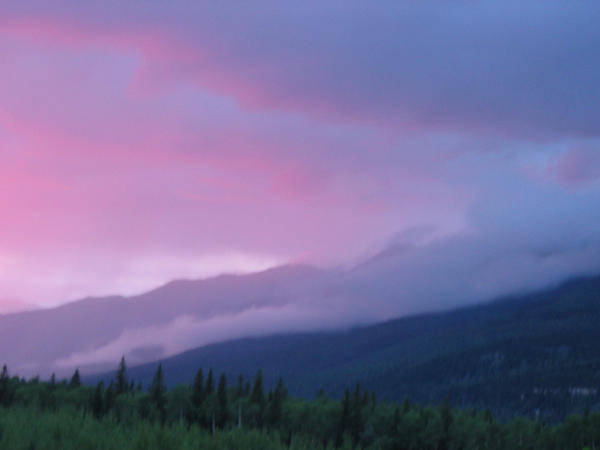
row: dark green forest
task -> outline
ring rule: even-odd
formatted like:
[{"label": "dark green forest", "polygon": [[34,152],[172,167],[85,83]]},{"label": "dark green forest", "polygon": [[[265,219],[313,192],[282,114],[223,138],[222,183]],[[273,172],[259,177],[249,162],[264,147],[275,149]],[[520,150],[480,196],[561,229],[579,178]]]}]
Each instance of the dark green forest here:
[{"label": "dark green forest", "polygon": [[46,382],[36,378],[26,380],[9,374],[5,365],[0,375],[0,449],[255,449],[441,449],[594,449],[600,446],[600,413],[586,412],[582,415],[572,415],[559,424],[520,417],[501,422],[488,410],[469,410],[454,408],[448,400],[436,406],[412,404],[409,398],[400,403],[380,402],[375,394],[356,385],[345,389],[342,399],[330,399],[321,392],[311,400],[291,397],[281,379],[267,392],[261,369],[248,381],[241,375],[230,383],[224,374],[198,370],[191,385],[180,385],[167,389],[163,367],[159,365],[147,390],[130,378],[124,358],[107,386],[102,380],[95,386],[82,385],[78,370],[69,380],[58,381],[53,377]]}]

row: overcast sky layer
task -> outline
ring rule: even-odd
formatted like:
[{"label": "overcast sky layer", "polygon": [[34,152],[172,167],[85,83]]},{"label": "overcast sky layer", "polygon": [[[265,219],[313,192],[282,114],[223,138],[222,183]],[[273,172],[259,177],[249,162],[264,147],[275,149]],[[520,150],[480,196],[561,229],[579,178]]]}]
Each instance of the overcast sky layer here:
[{"label": "overcast sky layer", "polygon": [[576,274],[600,272],[600,3],[585,1],[320,1],[284,2],[272,0],[248,2],[107,0],[100,2],[23,0],[0,5],[0,312],[38,305],[52,305],[90,295],[139,293],[174,278],[201,278],[225,272],[249,272],[288,262],[302,262],[324,267],[351,266],[392,245],[392,263],[376,262],[372,274],[360,277],[385,292],[386,282],[405,283],[404,295],[388,300],[389,314],[420,309],[389,306],[389,302],[424,302],[431,308],[542,285]]}]

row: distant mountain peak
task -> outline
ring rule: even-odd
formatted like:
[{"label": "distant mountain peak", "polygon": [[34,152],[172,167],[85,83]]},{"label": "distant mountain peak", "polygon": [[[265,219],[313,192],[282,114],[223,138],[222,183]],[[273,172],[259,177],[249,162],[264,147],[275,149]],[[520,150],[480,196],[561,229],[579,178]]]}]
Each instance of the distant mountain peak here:
[{"label": "distant mountain peak", "polygon": [[37,305],[19,300],[13,299],[4,298],[0,300],[0,315],[11,314],[21,312],[31,311],[40,308]]}]

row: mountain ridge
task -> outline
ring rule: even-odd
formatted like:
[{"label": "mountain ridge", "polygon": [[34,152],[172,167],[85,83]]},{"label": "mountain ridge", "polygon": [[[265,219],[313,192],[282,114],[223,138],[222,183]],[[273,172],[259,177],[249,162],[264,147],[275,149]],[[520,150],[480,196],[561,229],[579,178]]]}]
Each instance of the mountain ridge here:
[{"label": "mountain ridge", "polygon": [[[421,314],[343,331],[277,335],[240,339],[207,345],[161,360],[169,384],[190,383],[197,368],[223,370],[231,381],[241,372],[248,380],[259,367],[265,372],[265,383],[271,387],[281,375],[294,395],[312,396],[321,388],[331,395],[340,397],[344,388],[357,383],[391,400],[399,401],[409,397],[422,403],[440,403],[448,396],[454,404],[466,407],[491,408],[501,416],[520,414],[530,415],[541,409],[548,420],[561,419],[566,413],[600,408],[600,350],[593,345],[600,339],[600,332],[596,325],[600,319],[600,276],[572,280],[552,289],[519,297],[515,296],[445,312]],[[148,384],[156,367],[156,362],[129,369],[131,377]],[[91,384],[99,379],[110,380],[110,373],[86,379]],[[590,395],[572,394],[590,391]]]},{"label": "mountain ridge", "polygon": [[[281,266],[256,273],[239,275],[226,275],[200,280],[177,280],[165,284],[145,293],[129,297],[120,296],[90,297],[51,308],[0,316],[0,353],[2,361],[22,375],[48,375],[50,371],[60,372],[60,368],[53,367],[54,361],[84,351],[90,351],[111,343],[129,330],[166,326],[180,317],[195,317],[205,319],[221,314],[240,312],[255,307],[284,304],[296,295],[300,295],[309,288],[310,283],[326,275],[325,271],[307,266]],[[35,366],[31,362],[39,362]]]}]

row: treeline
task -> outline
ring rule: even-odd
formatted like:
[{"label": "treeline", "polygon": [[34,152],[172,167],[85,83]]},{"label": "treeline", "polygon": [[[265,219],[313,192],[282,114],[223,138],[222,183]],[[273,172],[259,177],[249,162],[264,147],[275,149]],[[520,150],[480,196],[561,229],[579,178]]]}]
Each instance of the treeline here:
[{"label": "treeline", "polygon": [[[464,409],[491,410],[494,416],[503,420],[519,415],[551,422],[563,422],[569,414],[584,414],[587,409],[594,410],[600,407],[600,309],[600,276],[571,282],[553,290],[446,312],[406,317],[371,326],[325,333],[305,333],[246,338],[207,345],[167,358],[163,362],[168,386],[192,383],[199,360],[206,367],[224,369],[229,380],[234,383],[240,371],[247,378],[253,379],[257,367],[262,367],[265,385],[276,385],[278,374],[283,374],[290,395],[296,397],[313,397],[317,388],[323,388],[331,397],[342,398],[346,386],[359,382],[363,388],[376,391],[378,398],[400,403],[407,397],[418,404],[441,404],[447,396],[452,405]],[[152,380],[157,364],[151,363],[135,367],[128,373],[148,386]],[[107,384],[113,373],[86,378],[95,382],[102,378]]]},{"label": "treeline", "polygon": [[554,424],[518,417],[506,422],[496,420],[489,411],[468,411],[452,408],[448,402],[438,406],[413,405],[408,399],[401,404],[378,402],[374,393],[363,390],[359,384],[346,390],[342,399],[329,399],[321,392],[311,400],[290,397],[282,379],[269,391],[264,388],[262,370],[258,371],[253,380],[245,380],[241,375],[231,384],[223,373],[218,377],[211,371],[198,370],[192,385],[167,389],[161,364],[157,369],[151,384],[146,388],[128,378],[126,364],[123,358],[114,378],[107,386],[101,381],[95,386],[83,386],[77,370],[69,380],[57,381],[54,376],[48,381],[10,376],[5,365],[0,374],[0,448],[54,449],[191,448],[270,449],[357,449],[361,448],[409,450],[424,449],[446,450],[455,449],[594,449],[600,447],[600,412],[569,416],[563,423]]}]

